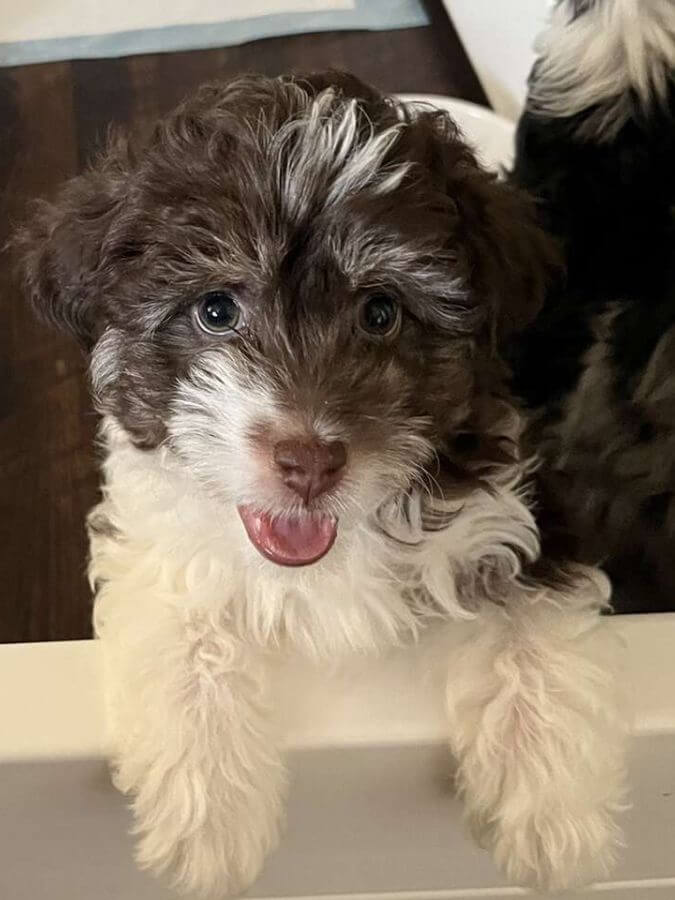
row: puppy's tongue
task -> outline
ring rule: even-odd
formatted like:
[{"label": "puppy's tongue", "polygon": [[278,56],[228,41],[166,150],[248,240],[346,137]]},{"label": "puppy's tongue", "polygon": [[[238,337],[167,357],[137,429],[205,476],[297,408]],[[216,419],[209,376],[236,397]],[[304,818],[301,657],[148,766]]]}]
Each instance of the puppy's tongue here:
[{"label": "puppy's tongue", "polygon": [[273,516],[242,505],[237,508],[249,538],[258,551],[266,558],[280,565],[291,566],[303,566],[317,561],[331,549],[337,535],[337,519],[331,516],[307,514],[292,516]]}]

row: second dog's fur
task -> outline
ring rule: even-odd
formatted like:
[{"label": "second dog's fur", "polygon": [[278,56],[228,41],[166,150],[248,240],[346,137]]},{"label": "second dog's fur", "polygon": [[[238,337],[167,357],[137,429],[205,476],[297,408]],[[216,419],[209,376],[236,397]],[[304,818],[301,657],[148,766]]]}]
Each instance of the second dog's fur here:
[{"label": "second dog's fur", "polygon": [[543,224],[560,240],[565,256],[565,277],[556,283],[535,323],[514,340],[512,357],[518,393],[529,403],[532,443],[543,460],[542,477],[549,504],[576,540],[578,559],[605,565],[615,585],[615,605],[623,611],[671,610],[675,599],[675,466],[675,215],[675,5],[667,0],[600,0],[585,3],[565,1],[557,6],[552,24],[541,40],[542,57],[533,72],[528,105],[519,125],[515,179],[537,196]]}]

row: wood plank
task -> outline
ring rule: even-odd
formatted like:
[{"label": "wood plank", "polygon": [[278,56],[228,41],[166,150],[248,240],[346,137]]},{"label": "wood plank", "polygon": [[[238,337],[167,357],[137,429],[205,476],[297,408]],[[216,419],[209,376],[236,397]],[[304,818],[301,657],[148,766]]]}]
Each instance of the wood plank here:
[{"label": "wood plank", "polygon": [[[0,608],[0,640],[34,640],[88,633],[85,611],[90,602],[82,576],[86,549],[82,515],[95,499],[97,489],[92,443],[95,423],[85,385],[83,358],[72,342],[38,323],[19,293],[8,264],[0,266],[0,297],[3,327],[0,331],[0,358],[3,362],[0,408],[0,521],[2,525],[0,568],[3,602]],[[72,68],[69,62],[1,72],[0,128],[3,133],[1,156],[3,192],[0,202],[0,246],[9,238],[13,225],[22,219],[27,199],[51,192],[57,184],[76,173],[79,164],[72,98]]]}]

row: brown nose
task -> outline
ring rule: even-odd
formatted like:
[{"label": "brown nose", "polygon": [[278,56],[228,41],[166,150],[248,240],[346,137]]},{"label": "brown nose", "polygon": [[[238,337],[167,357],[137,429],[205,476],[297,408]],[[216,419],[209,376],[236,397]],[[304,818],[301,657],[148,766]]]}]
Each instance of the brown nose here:
[{"label": "brown nose", "polygon": [[304,442],[299,440],[289,440],[276,443],[273,453],[274,460],[280,472],[283,483],[298,494],[306,503],[335,486],[340,480],[347,458],[346,446],[341,442],[323,442],[316,440]]}]

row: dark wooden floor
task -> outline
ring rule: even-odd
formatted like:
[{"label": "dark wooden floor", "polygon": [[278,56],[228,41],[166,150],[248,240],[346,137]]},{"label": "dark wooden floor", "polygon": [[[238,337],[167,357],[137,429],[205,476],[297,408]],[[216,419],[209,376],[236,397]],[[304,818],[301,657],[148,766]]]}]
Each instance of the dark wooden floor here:
[{"label": "dark wooden floor", "polygon": [[[252,70],[268,74],[333,67],[347,69],[384,90],[440,93],[486,102],[457,37],[436,0],[427,4],[433,22],[429,27],[387,32],[337,32],[270,39],[232,48],[127,58],[53,63],[0,70],[0,248],[23,217],[27,199],[50,194],[61,181],[77,173],[99,145],[111,122],[141,129],[203,81]],[[83,361],[72,343],[35,323],[19,294],[7,253],[0,256],[0,642],[59,640],[89,637],[91,600],[85,577],[86,545],[83,525],[85,514],[97,497],[96,457],[92,446],[96,424],[87,395]]]}]

